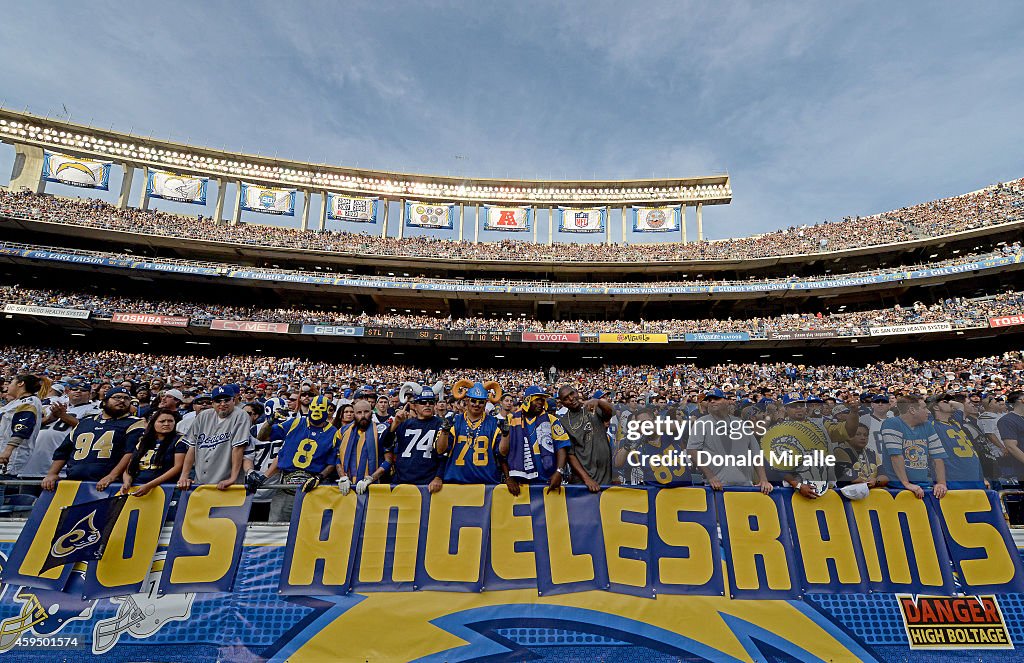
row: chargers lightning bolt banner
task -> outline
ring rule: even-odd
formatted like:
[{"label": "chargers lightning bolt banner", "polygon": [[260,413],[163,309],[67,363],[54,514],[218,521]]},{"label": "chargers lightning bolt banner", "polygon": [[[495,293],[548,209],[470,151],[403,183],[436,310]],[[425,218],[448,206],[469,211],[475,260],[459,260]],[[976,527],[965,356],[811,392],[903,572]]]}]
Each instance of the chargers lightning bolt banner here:
[{"label": "chargers lightning bolt banner", "polygon": [[[456,661],[484,660],[905,661],[941,663],[970,654],[972,660],[1017,661],[1013,648],[1024,640],[1024,609],[1021,559],[992,491],[951,491],[941,500],[881,489],[854,503],[831,491],[812,501],[784,488],[767,495],[748,489],[606,487],[596,494],[576,485],[557,492],[525,485],[516,497],[503,485],[450,485],[431,495],[424,486],[374,484],[365,495],[343,495],[332,485],[297,494],[291,525],[244,524],[250,500],[239,486],[220,492],[210,485],[187,492],[173,527],[162,527],[171,488],[128,499],[102,558],[40,572],[62,507],[102,497],[92,485],[62,480],[54,493],[43,492],[27,523],[0,522],[0,653],[81,660],[314,661],[333,659]],[[44,584],[25,582],[40,574],[51,576]]]},{"label": "chargers lightning bolt banner", "polygon": [[503,207],[484,205],[485,215],[484,226],[485,230],[520,232],[518,231],[529,231],[531,227],[533,212],[531,207]]},{"label": "chargers lightning bolt banner", "polygon": [[453,229],[455,203],[435,203],[415,201],[406,201],[405,212],[406,226],[435,229]]},{"label": "chargers lightning bolt banner", "polygon": [[605,231],[607,209],[603,207],[597,208],[571,208],[561,207],[558,209],[559,215],[559,231],[566,233],[595,233]]},{"label": "chargers lightning bolt banner", "polygon": [[81,187],[108,190],[111,162],[101,161],[44,151],[44,158],[42,176],[46,181]]},{"label": "chargers lightning bolt banner", "polygon": [[181,202],[205,205],[207,196],[208,178],[155,170],[151,170],[148,175],[147,186],[148,195],[154,198],[159,198]]},{"label": "chargers lightning bolt banner", "polygon": [[289,216],[294,216],[296,190],[261,186],[253,184],[241,183],[241,208],[248,211]]},{"label": "chargers lightning bolt banner", "polygon": [[330,219],[351,222],[376,224],[378,198],[354,197],[327,192],[327,217]]},{"label": "chargers lightning bolt banner", "polygon": [[681,212],[681,206],[648,207],[634,206],[630,210],[633,218],[633,232],[665,232],[676,231],[680,230]]}]

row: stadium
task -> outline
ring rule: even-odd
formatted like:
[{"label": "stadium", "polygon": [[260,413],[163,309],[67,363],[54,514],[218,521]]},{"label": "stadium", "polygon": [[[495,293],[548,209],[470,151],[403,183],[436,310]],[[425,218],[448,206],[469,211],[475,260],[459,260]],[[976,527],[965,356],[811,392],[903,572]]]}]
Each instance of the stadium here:
[{"label": "stadium", "polygon": [[[471,176],[361,167],[346,151],[333,164],[290,158],[280,136],[319,132],[280,112],[258,146],[174,139],[200,130],[187,115],[152,136],[124,120],[141,100],[125,100],[90,122],[0,103],[0,163],[12,166],[0,189],[0,369],[0,654],[13,661],[520,661],[1014,661],[1024,640],[1024,454],[1016,434],[1024,435],[1024,174],[1016,169],[980,188],[968,171],[955,193],[817,222],[795,202],[782,225],[735,233],[735,208],[755,182],[718,170],[621,178]],[[374,117],[369,131],[397,131],[388,108]]]}]

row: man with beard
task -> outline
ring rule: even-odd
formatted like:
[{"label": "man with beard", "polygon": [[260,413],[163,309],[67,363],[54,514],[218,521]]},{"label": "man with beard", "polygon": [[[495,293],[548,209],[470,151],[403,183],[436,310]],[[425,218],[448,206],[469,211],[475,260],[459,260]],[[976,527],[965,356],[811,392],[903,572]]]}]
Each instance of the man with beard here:
[{"label": "man with beard", "polygon": [[232,485],[241,482],[244,453],[249,441],[250,419],[243,409],[236,407],[233,390],[218,385],[211,392],[213,407],[198,413],[186,436],[188,447],[181,476],[177,484],[180,489],[187,490],[192,486],[192,480],[189,476],[194,466],[195,470],[195,482],[199,484],[216,484],[218,489],[225,490]]},{"label": "man with beard", "polygon": [[368,398],[358,398],[354,404],[354,420],[339,433],[338,459],[339,489],[346,494],[354,477],[357,482],[355,487],[358,494],[364,494],[369,486],[375,480],[371,475],[376,473],[381,464],[380,444],[376,426],[374,426],[371,402]]},{"label": "man with beard", "polygon": [[44,417],[42,428],[38,435],[31,455],[20,472],[20,477],[37,477],[46,475],[52,461],[54,452],[67,436],[69,430],[73,429],[84,417],[100,414],[99,404],[91,401],[91,384],[76,379],[71,381],[64,390],[68,400],[67,404],[57,403],[50,404],[48,415]]},{"label": "man with beard", "polygon": [[105,490],[112,482],[120,479],[131,458],[138,440],[145,430],[145,421],[130,415],[131,395],[126,389],[118,387],[107,390],[101,405],[102,410],[100,414],[84,417],[71,431],[53,454],[53,461],[41,485],[45,490],[54,490],[61,470],[66,466],[68,479],[79,481],[96,482],[97,490]]},{"label": "man with beard", "polygon": [[386,458],[370,477],[375,481],[394,467],[394,483],[428,485],[429,493],[434,493],[441,489],[444,468],[443,455],[447,450],[448,437],[437,433],[445,426],[444,420],[435,415],[436,395],[431,387],[425,387],[403,408],[398,410],[381,438],[381,444]]}]

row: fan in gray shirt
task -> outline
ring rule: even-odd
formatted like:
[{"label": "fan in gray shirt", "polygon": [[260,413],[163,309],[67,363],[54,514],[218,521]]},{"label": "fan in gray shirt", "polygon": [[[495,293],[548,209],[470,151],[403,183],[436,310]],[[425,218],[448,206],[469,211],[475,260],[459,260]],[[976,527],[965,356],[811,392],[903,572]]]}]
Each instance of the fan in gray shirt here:
[{"label": "fan in gray shirt", "polygon": [[250,420],[244,410],[236,408],[233,395],[220,387],[214,390],[214,407],[197,414],[186,438],[188,449],[178,487],[184,489],[191,487],[190,471],[195,468],[195,482],[199,484],[215,484],[222,490],[242,482],[242,468],[244,452],[249,442]]}]

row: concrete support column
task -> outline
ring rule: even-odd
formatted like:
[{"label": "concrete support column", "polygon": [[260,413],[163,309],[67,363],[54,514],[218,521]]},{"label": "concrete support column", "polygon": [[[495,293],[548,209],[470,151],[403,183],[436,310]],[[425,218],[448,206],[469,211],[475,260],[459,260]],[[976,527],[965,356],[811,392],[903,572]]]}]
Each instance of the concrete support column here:
[{"label": "concrete support column", "polygon": [[390,199],[384,198],[382,200],[384,209],[383,214],[382,229],[381,238],[387,237],[388,226],[390,205]]},{"label": "concrete support column", "polygon": [[[326,228],[327,212],[326,197],[326,193],[322,193],[320,201],[320,205],[318,217],[319,217],[319,231],[324,232]],[[308,197],[307,199],[307,211],[308,209]]]},{"label": "concrete support column", "polygon": [[623,206],[621,210],[621,224],[622,244],[625,245],[627,244],[627,218],[628,220],[627,206]]},{"label": "concrete support column", "polygon": [[406,222],[406,201],[404,198],[400,200],[400,216],[398,234],[398,239],[402,239],[404,236],[404,230]]},{"label": "concrete support column", "polygon": [[16,152],[10,180],[9,189],[15,191],[26,189],[34,193],[42,193],[45,188],[45,182],[42,178],[44,154],[43,148],[35,146],[14,143]]},{"label": "concrete support column", "polygon": [[554,217],[554,210],[553,206],[549,206],[549,216],[548,239],[547,243],[549,246],[553,245],[553,239]]},{"label": "concrete support column", "polygon": [[698,203],[696,207],[697,238],[699,242],[703,240],[702,208],[703,204],[702,203]]},{"label": "concrete support column", "polygon": [[532,229],[532,241],[535,245],[538,240],[538,220],[536,210],[538,209],[534,206],[530,206],[532,221],[533,228]]},{"label": "concrete support column", "polygon": [[236,191],[232,213],[231,225],[238,225],[240,221],[242,197],[242,189],[241,182],[235,182],[236,186]]},{"label": "concrete support column", "polygon": [[217,198],[213,218],[215,223],[223,223],[223,216],[226,193],[226,183],[224,179],[217,179]]},{"label": "concrete support column", "polygon": [[680,223],[681,241],[683,244],[687,244],[687,207],[684,203],[680,205],[681,211]]},{"label": "concrete support column", "polygon": [[606,244],[610,246],[612,243],[611,218],[610,217],[610,206],[606,206],[605,211],[606,240]]},{"label": "concrete support column", "polygon": [[474,229],[474,237],[473,244],[479,244],[480,224],[480,212],[481,208],[479,204],[476,207],[476,211]]},{"label": "concrete support column", "polygon": [[[121,165],[123,172],[121,187],[119,191],[118,206],[119,209],[126,209],[129,205],[129,200],[135,167],[123,162]],[[148,180],[142,183],[144,188],[148,186]]]},{"label": "concrete support column", "polygon": [[[144,210],[148,209],[150,199],[148,189],[148,187],[144,185],[141,189],[139,203],[139,208]],[[149,172],[148,167],[143,167],[142,172],[142,179],[144,183],[148,182]]]},{"label": "concrete support column", "polygon": [[465,203],[460,203],[459,208],[459,220],[458,241],[463,241],[464,237],[464,231],[465,209]]},{"label": "concrete support column", "polygon": [[309,212],[311,200],[310,199],[310,191],[303,191],[303,195],[304,203],[301,218],[301,231],[308,231],[309,223]]}]

